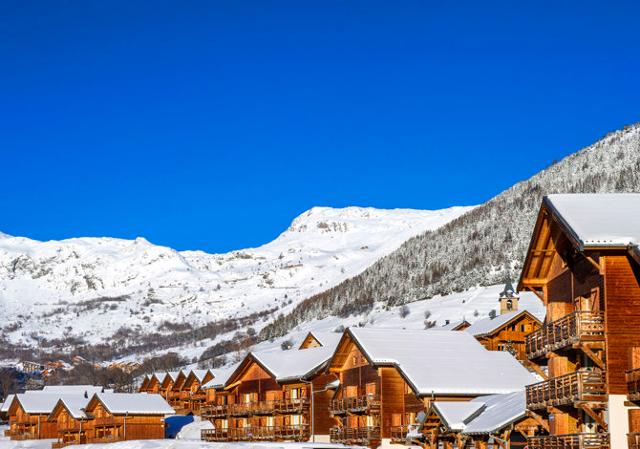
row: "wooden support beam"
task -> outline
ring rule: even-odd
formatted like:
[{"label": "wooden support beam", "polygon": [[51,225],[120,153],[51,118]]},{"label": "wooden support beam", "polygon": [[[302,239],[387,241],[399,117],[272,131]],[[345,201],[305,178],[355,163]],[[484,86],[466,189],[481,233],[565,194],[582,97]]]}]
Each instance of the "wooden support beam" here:
[{"label": "wooden support beam", "polygon": [[592,351],[588,344],[589,343],[581,343],[580,348],[592,361],[597,364],[599,368],[604,370],[605,368],[604,362],[602,361],[594,351]]},{"label": "wooden support beam", "polygon": [[548,432],[550,431],[548,421],[543,418],[538,414],[530,410],[527,411],[527,416],[528,416],[534,420],[534,421]]},{"label": "wooden support beam", "polygon": [[584,403],[580,404],[579,403],[579,407],[592,418],[597,422],[599,426],[600,425],[604,432],[606,432],[608,428],[608,426],[606,422],[599,413],[595,412],[588,404]]},{"label": "wooden support beam", "polygon": [[590,256],[585,254],[585,259],[597,269],[600,274],[602,274],[602,267]]},{"label": "wooden support beam", "polygon": [[528,368],[529,368],[534,371],[538,374],[544,379],[542,380],[548,380],[548,374],[543,371],[538,364],[529,361],[524,365]]},{"label": "wooden support beam", "polygon": [[[523,285],[524,283],[526,289],[534,293],[540,300],[544,302],[544,295],[540,294],[537,290],[533,288],[529,282],[525,279],[524,281],[523,279]],[[541,286],[545,284],[543,283],[539,285]]]}]

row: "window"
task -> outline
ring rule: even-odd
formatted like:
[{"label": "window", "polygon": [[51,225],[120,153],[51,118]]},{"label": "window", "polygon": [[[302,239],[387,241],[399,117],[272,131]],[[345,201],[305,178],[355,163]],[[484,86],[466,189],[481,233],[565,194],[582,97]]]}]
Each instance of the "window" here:
[{"label": "window", "polygon": [[293,425],[298,425],[302,424],[302,419],[301,415],[291,415],[290,420],[290,424]]},{"label": "window", "polygon": [[228,429],[228,420],[224,419],[220,421],[220,427],[223,429]]},{"label": "window", "polygon": [[376,384],[375,382],[369,382],[371,383],[367,383],[365,387],[366,395],[369,396],[375,396],[377,391]]}]

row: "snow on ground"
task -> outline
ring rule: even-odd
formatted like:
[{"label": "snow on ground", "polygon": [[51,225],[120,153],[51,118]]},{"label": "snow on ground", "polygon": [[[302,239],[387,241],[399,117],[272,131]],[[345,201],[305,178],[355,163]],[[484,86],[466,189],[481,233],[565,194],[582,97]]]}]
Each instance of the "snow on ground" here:
[{"label": "snow on ground", "polygon": [[194,416],[194,420],[193,422],[182,427],[181,431],[176,435],[176,439],[180,440],[184,440],[201,441],[201,431],[207,429],[213,429],[214,427],[212,422],[208,420],[202,420],[199,416]]},{"label": "snow on ground", "polygon": [[79,337],[90,343],[106,341],[123,326],[145,334],[154,332],[171,333],[170,327],[161,327],[164,322],[200,325],[221,319],[240,317],[251,313],[278,308],[277,313],[287,313],[300,301],[357,274],[413,236],[441,226],[468,211],[470,206],[431,211],[401,209],[389,210],[354,207],[339,209],[319,207],[303,213],[275,240],[260,247],[219,254],[209,254],[199,251],[176,251],[170,248],[154,245],[144,239],[84,238],[42,242],[20,237],[3,236],[0,240],[0,316],[6,317],[0,327],[12,342],[35,346],[38,338],[56,339]]}]

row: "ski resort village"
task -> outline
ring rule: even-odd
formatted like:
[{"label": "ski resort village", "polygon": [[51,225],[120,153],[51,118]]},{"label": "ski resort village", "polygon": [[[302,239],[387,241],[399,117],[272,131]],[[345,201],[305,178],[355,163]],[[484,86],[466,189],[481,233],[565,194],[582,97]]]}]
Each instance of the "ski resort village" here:
[{"label": "ski resort village", "polygon": [[[315,447],[361,446],[370,448],[417,447],[428,449],[595,449],[640,448],[640,288],[640,193],[557,193],[544,196],[535,207],[535,219],[527,234],[524,259],[516,276],[492,287],[477,287],[454,293],[369,310],[366,321],[357,310],[340,318],[325,316],[300,323],[280,335],[261,339],[270,325],[250,331],[250,346],[227,348],[234,356],[195,359],[154,370],[165,357],[148,358],[133,365],[133,356],[99,369],[129,371],[128,381],[105,380],[100,384],[82,384],[80,380],[64,382],[39,361],[21,361],[19,366],[28,381],[13,391],[6,387],[1,412],[5,426],[0,448],[57,448],[86,444],[112,444],[116,447],[196,447],[241,445]],[[58,371],[83,369],[70,363]],[[175,446],[158,446],[160,439]],[[247,334],[246,329],[234,328],[233,332]]]}]

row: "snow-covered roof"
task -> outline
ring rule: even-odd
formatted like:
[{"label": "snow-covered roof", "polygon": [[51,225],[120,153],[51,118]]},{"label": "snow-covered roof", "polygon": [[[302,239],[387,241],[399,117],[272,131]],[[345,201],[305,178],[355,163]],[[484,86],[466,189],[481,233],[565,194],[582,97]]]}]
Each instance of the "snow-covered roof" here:
[{"label": "snow-covered roof", "polygon": [[12,403],[19,403],[22,408],[26,413],[41,414],[50,414],[53,410],[55,406],[60,399],[74,400],[80,398],[87,401],[83,394],[59,393],[37,392],[33,392],[28,394],[16,394]]},{"label": "snow-covered roof", "polygon": [[523,310],[505,313],[492,318],[488,317],[477,321],[463,331],[465,331],[477,337],[495,332],[498,329],[513,320],[517,319],[526,314],[528,314],[537,319],[532,313],[525,309]]},{"label": "snow-covered roof", "polygon": [[90,396],[95,393],[104,392],[113,392],[113,389],[106,389],[102,386],[84,385],[49,385],[44,387],[42,391],[46,393],[78,394],[84,394],[85,392]]},{"label": "snow-covered roof", "polygon": [[393,329],[349,328],[347,332],[361,349],[373,365],[395,365],[410,384],[418,395],[438,394],[443,395],[472,395],[506,393],[519,390],[536,381],[536,377],[527,370],[510,353],[495,351],[488,351],[470,334],[465,332],[416,331]]},{"label": "snow-covered roof", "polygon": [[482,396],[475,398],[468,402],[456,401],[452,402],[444,401],[436,401],[432,404],[434,409],[442,419],[445,426],[451,431],[460,431],[464,434],[485,434],[492,433],[501,429],[526,415],[526,403],[524,389],[510,393]]},{"label": "snow-covered roof", "polygon": [[101,402],[108,411],[113,414],[117,414],[156,415],[160,415],[175,414],[174,410],[166,401],[163,397],[157,394],[135,393],[96,393],[90,401],[96,400]]},{"label": "snow-covered roof", "polygon": [[66,396],[59,399],[54,408],[58,405],[65,407],[71,416],[76,419],[86,419],[87,416],[84,410],[88,403],[91,398],[86,398],[82,395],[83,396]]},{"label": "snow-covered roof", "polygon": [[340,340],[342,336],[342,332],[339,333],[335,332],[310,331],[306,336],[310,335],[313,337],[319,342],[322,347],[332,347],[334,350]]},{"label": "snow-covered roof", "polygon": [[638,250],[640,243],[640,193],[599,193],[597,194],[558,194],[548,195],[545,199],[546,204],[553,210],[555,214],[581,246],[581,250],[590,247],[634,247]]},{"label": "snow-covered roof", "polygon": [[9,394],[5,399],[1,406],[0,407],[0,413],[4,413],[8,412],[10,406],[15,396],[15,394]]},{"label": "snow-covered roof", "polygon": [[524,389],[513,393],[487,396],[475,398],[471,402],[480,402],[484,403],[484,408],[482,412],[467,424],[463,432],[466,434],[485,434],[494,432],[510,424],[526,415],[526,402]]},{"label": "snow-covered roof", "polygon": [[460,320],[458,321],[450,322],[447,324],[441,326],[437,326],[430,329],[431,330],[445,330],[449,331],[453,330],[467,321],[465,320]]},{"label": "snow-covered roof", "polygon": [[283,382],[294,380],[304,379],[318,371],[321,367],[331,359],[334,351],[334,347],[318,347],[302,350],[276,351],[250,353],[249,358],[253,358],[279,382]]},{"label": "snow-covered roof", "polygon": [[239,365],[238,363],[226,367],[213,370],[214,378],[202,385],[201,389],[221,388],[226,384],[231,375],[235,372]]},{"label": "snow-covered roof", "polygon": [[434,401],[433,407],[449,429],[459,431],[464,430],[467,421],[476,414],[483,408],[484,403],[480,402],[466,401],[467,402],[457,401]]},{"label": "snow-covered roof", "polygon": [[201,382],[210,371],[210,370],[205,369],[203,370],[191,370],[189,374],[189,375],[193,374],[197,380]]}]

